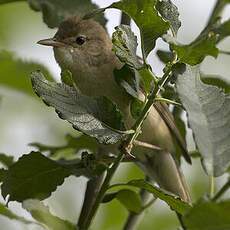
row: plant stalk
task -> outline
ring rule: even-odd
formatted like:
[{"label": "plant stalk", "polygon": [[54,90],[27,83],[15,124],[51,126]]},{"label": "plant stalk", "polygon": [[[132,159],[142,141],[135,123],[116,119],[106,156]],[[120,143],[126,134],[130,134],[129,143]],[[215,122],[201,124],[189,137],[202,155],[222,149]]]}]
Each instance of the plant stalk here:
[{"label": "plant stalk", "polygon": [[230,187],[230,178],[225,185],[217,192],[215,196],[213,196],[212,201],[217,201]]}]

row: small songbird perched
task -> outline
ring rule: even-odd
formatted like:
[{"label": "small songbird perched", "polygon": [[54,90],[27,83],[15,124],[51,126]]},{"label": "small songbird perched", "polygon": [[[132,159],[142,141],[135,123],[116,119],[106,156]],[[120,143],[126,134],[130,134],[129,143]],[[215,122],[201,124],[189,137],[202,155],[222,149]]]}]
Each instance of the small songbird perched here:
[{"label": "small songbird perched", "polygon": [[[105,96],[115,103],[123,114],[126,127],[131,128],[135,121],[131,116],[130,109],[131,98],[116,82],[114,76],[114,69],[121,68],[122,64],[118,59],[112,50],[112,44],[111,40],[103,27],[92,19],[85,20],[78,17],[72,17],[61,23],[57,32],[53,38],[49,39],[45,39],[38,42],[39,44],[51,46],[54,48],[55,59],[63,70],[67,69],[71,71],[77,86],[83,94],[90,96]],[[161,147],[163,151],[156,151],[142,147],[134,147],[133,151],[135,155],[140,161],[139,165],[146,170],[146,174],[157,182],[159,186],[179,196],[185,201],[191,202],[187,187],[185,183],[183,175],[171,154],[175,153],[175,149],[169,125],[166,124],[164,119],[160,115],[153,105],[152,108],[142,127],[142,133],[139,135],[138,140]],[[158,107],[164,109],[168,116],[173,121],[172,115],[168,113],[167,106],[162,106]]]}]

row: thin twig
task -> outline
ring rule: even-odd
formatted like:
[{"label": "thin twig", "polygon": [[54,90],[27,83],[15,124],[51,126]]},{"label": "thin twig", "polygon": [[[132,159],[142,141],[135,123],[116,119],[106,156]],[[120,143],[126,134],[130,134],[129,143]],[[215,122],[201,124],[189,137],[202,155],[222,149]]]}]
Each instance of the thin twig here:
[{"label": "thin twig", "polygon": [[158,146],[154,145],[144,142],[136,140],[134,140],[133,144],[136,146],[138,146],[154,150],[162,150],[162,148]]}]

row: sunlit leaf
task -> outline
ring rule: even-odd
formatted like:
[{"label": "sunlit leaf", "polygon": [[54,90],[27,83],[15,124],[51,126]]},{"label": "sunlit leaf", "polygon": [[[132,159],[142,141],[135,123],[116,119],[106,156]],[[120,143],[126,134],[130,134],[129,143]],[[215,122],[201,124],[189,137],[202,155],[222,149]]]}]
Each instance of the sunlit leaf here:
[{"label": "sunlit leaf", "polygon": [[61,219],[61,218],[56,216],[51,213],[48,207],[38,200],[32,199],[28,199],[23,202],[23,208],[27,210],[27,211],[31,213],[32,217],[40,223],[47,227],[50,230],[77,230],[76,226],[72,223],[66,220]]},{"label": "sunlit leaf", "polygon": [[186,71],[182,74],[178,75],[176,83],[180,99],[188,114],[188,120],[194,134],[196,143],[203,159],[202,163],[207,173],[211,175],[218,176],[222,175],[229,166],[230,164],[230,96],[222,92],[222,90],[215,86],[204,84],[200,79],[200,73],[199,66],[191,67],[186,65]]},{"label": "sunlit leaf", "polygon": [[[84,16],[87,13],[98,8],[96,4],[92,3],[92,1],[90,0],[64,0],[66,1],[60,0],[28,0],[28,2],[32,9],[36,11],[41,11],[43,15],[43,19],[46,24],[51,28],[58,27],[60,23],[68,17],[77,15],[80,17]],[[106,21],[106,19],[104,18],[102,13],[97,15],[94,19],[99,21],[101,24],[105,25]]]},{"label": "sunlit leaf", "polygon": [[48,105],[53,106],[58,114],[62,119],[66,120],[71,123],[73,127],[88,135],[97,139],[100,143],[111,144],[115,143],[123,138],[125,133],[118,130],[124,130],[124,125],[122,121],[122,117],[116,106],[105,97],[100,97],[94,98],[85,96],[80,94],[76,89],[62,83],[56,83],[47,81],[44,77],[40,72],[34,72],[31,77],[34,90]]}]

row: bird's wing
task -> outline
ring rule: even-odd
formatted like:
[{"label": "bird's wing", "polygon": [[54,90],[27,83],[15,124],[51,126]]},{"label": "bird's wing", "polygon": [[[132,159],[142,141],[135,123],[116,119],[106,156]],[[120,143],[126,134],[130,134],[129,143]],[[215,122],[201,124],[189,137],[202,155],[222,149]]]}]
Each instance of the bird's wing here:
[{"label": "bird's wing", "polygon": [[186,161],[190,164],[192,163],[191,158],[188,153],[187,148],[185,141],[182,137],[177,127],[176,127],[173,115],[170,112],[168,107],[165,103],[159,102],[157,102],[153,104],[155,108],[168,127],[171,133],[175,138],[176,141],[182,150],[182,154]]}]

